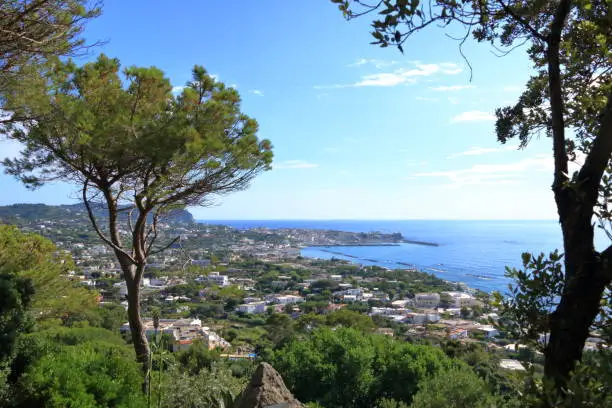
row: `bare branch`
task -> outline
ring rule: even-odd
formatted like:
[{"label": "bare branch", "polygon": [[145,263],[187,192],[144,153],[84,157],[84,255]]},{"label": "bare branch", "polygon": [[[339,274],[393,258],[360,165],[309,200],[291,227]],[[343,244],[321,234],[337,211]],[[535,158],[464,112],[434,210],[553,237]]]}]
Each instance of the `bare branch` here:
[{"label": "bare branch", "polygon": [[525,38],[523,41],[516,45],[506,50],[504,50],[492,43],[492,47],[499,53],[497,54],[496,55],[493,51],[492,53],[497,57],[504,57],[508,55],[515,50],[522,47],[523,46],[529,42],[530,40],[529,38]]},{"label": "bare branch", "polygon": [[377,3],[379,4],[374,5],[370,5],[358,0],[354,1],[359,4],[364,7],[365,7],[365,11],[358,13],[354,13],[350,11],[347,16],[349,19],[356,18],[370,13],[374,11],[383,4],[382,0]]},{"label": "bare branch", "polygon": [[511,7],[502,1],[498,0],[498,3],[502,6],[503,10],[522,26],[525,30],[529,31],[534,38],[544,42],[547,40],[540,32],[533,27],[523,18],[514,12]]},{"label": "bare branch", "polygon": [[170,247],[177,242],[180,238],[180,236],[178,236],[173,239],[166,245],[162,247],[158,248],[152,251],[150,247],[148,252],[147,255],[153,255],[164,251]]},{"label": "bare branch", "polygon": [[92,210],[91,206],[89,202],[88,193],[88,181],[86,180],[83,185],[82,194],[82,198],[88,214],[90,220],[95,231],[102,240],[108,245],[116,251],[127,257],[131,262],[136,263],[133,257],[125,251],[125,250],[114,243],[101,231],[97,224],[96,218]]}]

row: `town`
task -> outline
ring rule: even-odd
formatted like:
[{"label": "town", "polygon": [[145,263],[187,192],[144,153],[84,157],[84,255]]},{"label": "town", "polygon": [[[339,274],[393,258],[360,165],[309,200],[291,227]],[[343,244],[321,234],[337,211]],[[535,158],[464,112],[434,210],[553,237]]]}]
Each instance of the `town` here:
[{"label": "town", "polygon": [[[526,370],[519,360],[527,353],[535,362],[542,354],[517,343],[499,328],[497,308],[489,294],[410,268],[393,270],[375,266],[365,266],[334,258],[327,260],[303,258],[299,250],[309,245],[391,245],[405,241],[401,234],[355,233],[332,231],[260,228],[241,230],[219,225],[199,224],[184,214],[160,225],[162,236],[167,239],[176,236],[181,238],[164,252],[151,258],[142,281],[142,305],[147,335],[165,334],[172,351],[184,350],[197,342],[233,358],[252,359],[259,351],[269,329],[270,316],[283,313],[295,321],[308,325],[319,317],[341,315],[349,319],[358,314],[368,315],[374,323],[373,331],[398,338],[431,342],[454,341],[466,344],[478,344],[499,356],[499,367],[511,370]],[[75,267],[66,278],[99,292],[100,307],[120,306],[127,309],[127,288],[115,259],[109,248],[100,243],[88,224],[82,209],[77,206],[62,206],[53,219],[23,216],[15,209],[2,208],[0,212],[23,230],[39,233],[52,239],[60,250],[73,256]],[[594,350],[603,345],[599,338],[590,337],[585,348]],[[124,321],[119,330],[125,335],[131,328]]]}]

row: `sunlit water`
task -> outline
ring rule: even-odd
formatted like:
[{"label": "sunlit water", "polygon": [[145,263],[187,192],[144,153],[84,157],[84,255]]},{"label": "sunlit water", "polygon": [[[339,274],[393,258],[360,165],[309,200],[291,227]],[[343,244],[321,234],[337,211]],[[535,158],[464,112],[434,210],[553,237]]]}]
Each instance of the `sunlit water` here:
[{"label": "sunlit water", "polygon": [[[259,227],[282,228],[329,229],[358,232],[380,231],[385,232],[401,232],[404,237],[410,240],[432,242],[439,246],[430,246],[411,244],[402,244],[398,246],[365,247],[307,248],[302,250],[302,256],[327,259],[334,257],[365,265],[377,265],[392,268],[408,268],[408,264],[450,281],[463,282],[472,287],[488,291],[493,290],[506,291],[509,280],[503,276],[506,266],[521,267],[521,253],[526,252],[538,253],[552,251],[558,247],[561,251],[562,238],[560,228],[556,221],[444,221],[418,220],[396,221],[330,221],[290,220],[250,221],[212,221],[208,223],[226,225],[241,229]],[[602,233],[598,240],[604,242]]]}]

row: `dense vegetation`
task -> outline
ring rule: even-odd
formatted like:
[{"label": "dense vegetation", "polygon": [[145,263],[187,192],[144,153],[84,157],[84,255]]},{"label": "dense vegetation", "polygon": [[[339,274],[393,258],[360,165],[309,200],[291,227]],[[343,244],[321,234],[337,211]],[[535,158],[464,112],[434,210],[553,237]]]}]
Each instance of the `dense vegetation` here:
[{"label": "dense vegetation", "polygon": [[[204,204],[212,197],[244,189],[255,176],[271,167],[271,142],[258,139],[258,122],[241,112],[239,92],[214,79],[202,66],[194,66],[191,81],[176,94],[166,76],[156,68],[130,67],[120,71],[119,61],[102,55],[95,61],[81,66],[66,58],[88,47],[81,37],[85,22],[101,13],[97,3],[85,1],[0,1],[0,131],[25,146],[19,158],[4,160],[6,170],[32,188],[56,178],[77,183],[84,204],[59,209],[38,205],[0,209],[3,222],[59,217],[74,220],[74,214],[92,224],[80,238],[100,237],[116,257],[128,290],[128,307],[99,305],[98,293],[74,281],[75,263],[48,239],[0,224],[0,405],[10,407],[194,407],[228,406],[245,384],[254,365],[249,361],[231,362],[201,343],[174,354],[163,335],[146,338],[141,317],[140,286],[148,260],[179,241],[180,237],[158,244],[160,217],[175,215],[178,222],[192,223],[183,207]],[[563,254],[523,255],[523,269],[507,271],[515,281],[510,298],[497,297],[501,325],[515,339],[532,346],[514,356],[529,368],[524,374],[500,369],[496,357],[481,345],[422,339],[417,342],[385,318],[365,315],[376,302],[349,305],[338,311],[327,310],[338,282],[321,278],[307,289],[300,285],[313,271],[244,260],[257,282],[254,290],[264,294],[281,284],[308,297],[297,317],[290,306],[280,312],[269,309],[263,317],[228,313],[245,297],[241,289],[202,286],[191,283],[175,286],[166,294],[195,297],[205,288],[207,300],[186,314],[229,321],[222,333],[237,344],[253,346],[260,358],[271,360],[298,398],[314,407],[432,408],[437,407],[612,406],[612,358],[609,350],[583,351],[592,330],[610,341],[612,246],[598,252],[593,245],[595,223],[608,230],[610,219],[612,132],[612,6],[609,0],[510,1],[386,0],[370,4],[357,0],[334,0],[348,19],[374,13],[373,42],[382,46],[395,45],[403,52],[409,37],[429,26],[465,28],[465,37],[511,49],[525,42],[535,71],[515,105],[497,109],[496,138],[503,144],[516,137],[524,148],[535,134],[551,136],[554,155],[553,189],[564,239]],[[326,273],[383,279],[361,285],[391,299],[408,297],[421,290],[454,290],[455,286],[424,273],[405,273],[326,262]],[[152,302],[142,305],[146,314],[183,313]],[[569,175],[568,164],[578,155],[585,157],[580,170]],[[120,337],[118,328],[127,319],[133,332],[130,339]],[[480,314],[483,310],[463,308],[462,316]],[[396,338],[375,333],[383,327]]]},{"label": "dense vegetation", "polygon": [[[376,406],[384,398],[410,403],[417,392],[420,383],[427,378],[452,369],[457,369],[462,365],[444,355],[443,351],[430,346],[402,343],[381,335],[366,335],[356,329],[344,328],[333,330],[323,328],[315,330],[305,339],[295,339],[290,341],[274,353],[271,360],[299,399],[303,401],[315,401],[327,407],[357,407]],[[472,372],[472,379],[477,380],[476,375]],[[486,393],[483,393],[482,398],[486,398]]]},{"label": "dense vegetation", "polygon": [[[552,189],[557,207],[563,239],[563,255],[524,256],[524,270],[509,272],[518,283],[514,292],[515,300],[505,305],[522,315],[524,341],[534,341],[538,333],[550,333],[545,350],[545,389],[564,397],[575,365],[581,361],[585,342],[598,318],[610,321],[610,287],[612,283],[612,245],[601,251],[595,249],[594,228],[604,228],[610,238],[610,198],[612,194],[612,5],[608,0],[508,1],[465,0],[460,2],[443,0],[419,1],[387,0],[369,3],[356,0],[333,0],[348,19],[370,14],[375,16],[372,25],[373,43],[384,47],[395,45],[402,53],[412,37],[430,27],[461,29],[459,48],[470,37],[477,41],[492,44],[503,55],[525,45],[534,70],[516,104],[496,109],[496,137],[501,144],[517,138],[521,147],[526,147],[534,136],[545,135],[551,138],[554,164]],[[568,165],[581,155],[579,170],[572,173]],[[451,38],[456,36],[455,31],[450,31]]]}]

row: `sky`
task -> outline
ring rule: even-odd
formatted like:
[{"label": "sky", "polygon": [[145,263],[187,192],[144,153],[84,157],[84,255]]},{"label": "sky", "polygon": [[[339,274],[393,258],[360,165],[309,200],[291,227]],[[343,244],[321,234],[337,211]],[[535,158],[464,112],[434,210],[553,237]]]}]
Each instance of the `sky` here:
[{"label": "sky", "polygon": [[[217,1],[105,0],[103,15],[88,24],[84,37],[89,41],[106,41],[77,63],[84,63],[102,53],[119,58],[124,66],[158,66],[178,88],[189,79],[193,65],[200,64],[224,83],[236,87],[243,99],[242,110],[260,122],[259,137],[272,140],[275,155],[273,169],[256,178],[248,190],[217,199],[213,207],[189,209],[198,220],[262,219],[557,219],[552,192],[552,147],[548,138],[536,139],[525,149],[519,151],[515,144],[500,145],[494,134],[494,109],[515,102],[532,70],[523,47],[502,58],[488,45],[467,41],[463,52],[474,69],[470,70],[459,51],[457,42],[444,34],[460,35],[459,29],[433,28],[408,40],[402,54],[396,49],[371,45],[368,16],[347,23],[335,6],[326,0],[282,2],[271,0],[231,2]],[[77,201],[74,186],[56,183],[31,192],[3,172],[0,176],[0,205],[19,203],[63,204]],[[14,156],[20,146],[0,139],[0,158]]]}]

